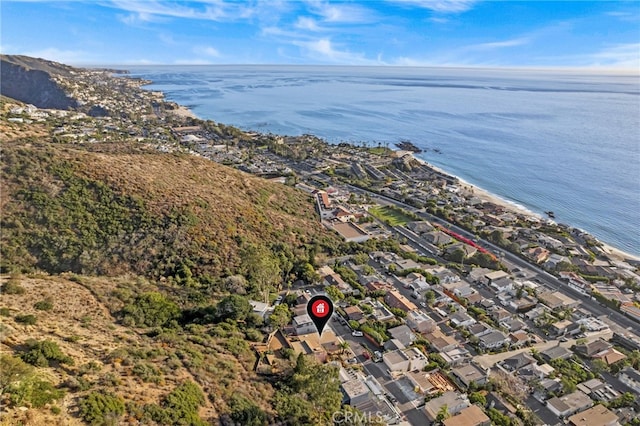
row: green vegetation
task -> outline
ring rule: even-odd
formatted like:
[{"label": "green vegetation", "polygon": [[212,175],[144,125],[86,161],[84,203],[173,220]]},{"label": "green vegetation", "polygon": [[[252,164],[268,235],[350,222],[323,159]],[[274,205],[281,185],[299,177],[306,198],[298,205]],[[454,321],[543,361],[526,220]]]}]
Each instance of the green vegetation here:
[{"label": "green vegetation", "polygon": [[[131,143],[80,145],[48,144],[44,142],[29,144],[3,144],[2,177],[4,194],[13,201],[3,208],[0,256],[4,270],[32,270],[36,268],[51,273],[70,272],[112,276],[130,272],[156,279],[164,277],[184,286],[207,286],[218,289],[224,277],[242,273],[256,292],[263,291],[266,286],[277,286],[305,272],[304,264],[315,262],[310,252],[323,249],[336,250],[340,243],[337,237],[318,226],[312,204],[305,194],[283,186],[275,188],[268,182],[233,171],[209,161],[191,156],[162,154]],[[19,283],[9,282],[2,287],[6,294],[20,291]],[[279,253],[285,256],[291,267],[282,263]],[[144,170],[130,164],[145,164]]]},{"label": "green vegetation", "polygon": [[35,303],[34,306],[35,309],[45,311],[49,311],[53,309],[53,299],[49,297],[44,300]]},{"label": "green vegetation", "polygon": [[27,350],[21,356],[22,360],[32,365],[39,367],[45,367],[50,366],[52,362],[58,362],[62,364],[73,365],[73,359],[63,353],[55,342],[49,340],[39,341],[32,340],[27,342]]},{"label": "green vegetation", "polygon": [[18,280],[14,279],[10,279],[5,283],[3,284],[1,289],[1,293],[11,295],[17,295],[24,294],[26,290],[20,284]]},{"label": "green vegetation", "polygon": [[4,398],[6,395],[11,406],[22,405],[28,404],[36,408],[40,408],[54,401],[62,398],[65,394],[64,390],[58,389],[48,381],[38,378],[35,374],[34,368],[23,361],[19,358],[4,354],[0,354],[0,397]]},{"label": "green vegetation", "polygon": [[180,313],[179,307],[165,296],[157,292],[149,292],[139,296],[131,303],[126,305],[122,310],[123,323],[130,325],[154,327],[164,326],[177,319]]},{"label": "green vegetation", "polygon": [[275,399],[275,407],[281,420],[292,426],[299,425],[326,425],[332,420],[331,416],[340,409],[342,394],[339,388],[340,384],[337,367],[329,365],[319,365],[310,359],[300,355],[297,360],[293,373],[282,380],[282,387],[277,393]]},{"label": "green vegetation", "polygon": [[229,405],[231,410],[230,417],[237,424],[249,426],[263,426],[269,424],[267,414],[249,399],[239,394],[233,394]]},{"label": "green vegetation", "polygon": [[378,206],[369,208],[368,212],[373,216],[382,221],[388,225],[393,226],[405,225],[409,222],[416,220],[416,217],[410,213],[405,211],[404,210],[394,206],[385,206],[379,207]]},{"label": "green vegetation", "polygon": [[79,404],[80,408],[80,416],[87,422],[92,425],[113,425],[118,424],[118,419],[125,413],[125,405],[122,397],[110,393],[98,392],[91,392],[81,400]]},{"label": "green vegetation", "polygon": [[35,315],[29,314],[25,314],[27,315],[18,315],[15,317],[15,321],[22,324],[29,325],[33,325],[37,323],[37,318]]}]

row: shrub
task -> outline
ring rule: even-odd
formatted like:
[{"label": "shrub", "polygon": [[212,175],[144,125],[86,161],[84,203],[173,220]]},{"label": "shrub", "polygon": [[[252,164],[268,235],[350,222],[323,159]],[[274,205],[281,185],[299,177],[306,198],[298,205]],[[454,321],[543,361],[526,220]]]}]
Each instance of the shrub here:
[{"label": "shrub", "polygon": [[52,341],[47,340],[43,341],[29,341],[27,351],[20,356],[27,363],[40,367],[44,367],[49,366],[50,362],[55,361],[65,364],[73,364],[73,360],[62,352],[57,344]]},{"label": "shrub", "polygon": [[167,324],[171,321],[177,319],[180,313],[179,307],[165,296],[157,292],[149,292],[136,297],[135,302],[125,305],[122,311],[123,317],[123,322],[133,324],[137,326],[159,327]]},{"label": "shrub", "polygon": [[21,286],[17,280],[12,279],[3,284],[1,289],[2,293],[6,294],[17,295],[24,294],[26,290]]},{"label": "shrub", "polygon": [[80,409],[80,415],[84,420],[93,425],[101,425],[105,423],[107,419],[112,418],[112,419],[117,418],[123,415],[125,409],[124,400],[119,396],[108,393],[100,392],[92,392],[79,402]]},{"label": "shrub", "polygon": [[47,299],[37,302],[34,304],[34,308],[38,310],[47,311],[49,311],[53,309],[53,302],[51,298],[47,298]]},{"label": "shrub", "polygon": [[205,402],[205,397],[201,390],[195,383],[187,381],[177,387],[167,395],[164,401],[165,411],[171,420],[168,424],[183,425],[204,426],[205,424],[198,416],[198,410]]},{"label": "shrub", "polygon": [[25,315],[19,315],[15,317],[15,321],[22,324],[29,325],[33,325],[37,323],[37,317],[34,315],[29,314]]},{"label": "shrub", "polygon": [[240,424],[244,426],[262,426],[268,423],[267,414],[249,399],[239,394],[233,394],[229,403],[231,411],[230,416],[233,421],[237,424]]},{"label": "shrub", "polygon": [[5,307],[1,308],[0,309],[0,316],[4,316],[6,317],[11,315],[11,310],[9,308]]},{"label": "shrub", "polygon": [[160,372],[152,365],[147,363],[137,363],[133,368],[132,373],[141,378],[144,382],[148,382],[159,383],[162,381],[162,376]]}]

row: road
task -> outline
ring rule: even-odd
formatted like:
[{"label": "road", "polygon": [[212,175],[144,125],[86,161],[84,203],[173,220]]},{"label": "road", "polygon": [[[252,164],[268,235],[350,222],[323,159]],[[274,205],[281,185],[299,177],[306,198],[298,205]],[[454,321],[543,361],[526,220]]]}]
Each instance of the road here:
[{"label": "road", "polygon": [[[624,328],[640,331],[640,324],[634,320],[597,302],[566,285],[556,277],[543,270],[539,266],[525,260],[514,254],[507,251],[484,239],[479,239],[479,244],[488,249],[510,263],[522,269],[529,269],[536,273],[538,279],[544,285],[554,290],[557,290],[572,297],[581,302],[582,306],[591,312],[597,317],[602,317],[607,319]],[[425,219],[445,226],[457,233],[472,240],[477,238],[477,236],[463,229],[440,218],[397,200],[360,188],[350,185],[346,185],[351,191],[361,194],[367,194],[374,199],[378,199],[405,209],[410,211]],[[410,233],[403,233],[403,236],[409,238]],[[419,241],[414,241],[415,244],[421,245]]]}]

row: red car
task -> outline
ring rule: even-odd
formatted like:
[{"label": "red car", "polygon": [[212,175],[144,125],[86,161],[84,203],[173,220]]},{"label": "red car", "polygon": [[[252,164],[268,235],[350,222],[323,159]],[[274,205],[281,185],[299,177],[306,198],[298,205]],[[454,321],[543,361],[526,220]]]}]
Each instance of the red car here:
[{"label": "red car", "polygon": [[368,360],[368,358],[369,360],[371,356],[370,356],[369,352],[365,351],[364,350],[362,354],[364,358]]}]

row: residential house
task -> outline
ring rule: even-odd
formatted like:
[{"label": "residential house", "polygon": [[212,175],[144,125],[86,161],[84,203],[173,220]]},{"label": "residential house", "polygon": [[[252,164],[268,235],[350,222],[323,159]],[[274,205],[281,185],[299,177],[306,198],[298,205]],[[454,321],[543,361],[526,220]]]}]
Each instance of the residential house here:
[{"label": "residential house", "polygon": [[530,337],[528,333],[522,330],[514,332],[509,334],[510,343],[510,347],[514,349],[520,348],[526,346],[530,341]]},{"label": "residential house", "polygon": [[513,280],[508,277],[504,277],[498,279],[492,280],[489,286],[497,293],[504,293],[513,290],[514,284]]},{"label": "residential house", "polygon": [[554,346],[540,353],[541,357],[548,362],[554,359],[568,359],[574,354],[570,350],[562,346]]},{"label": "residential house", "polygon": [[448,235],[441,231],[433,231],[427,233],[423,235],[423,238],[430,243],[438,246],[442,246],[448,244],[452,241],[452,238]]},{"label": "residential house", "polygon": [[435,421],[441,408],[446,405],[447,406],[447,410],[450,416],[454,416],[471,405],[466,395],[467,394],[461,394],[454,391],[447,391],[442,396],[432,399],[426,403],[423,409],[427,419],[431,422]]},{"label": "residential house", "polygon": [[416,305],[414,304],[396,290],[391,290],[385,294],[384,299],[387,304],[391,307],[395,308],[400,309],[406,312],[412,311],[417,309]]},{"label": "residential house", "polygon": [[592,358],[598,354],[612,348],[612,345],[608,342],[600,338],[596,340],[589,342],[583,343],[575,346],[575,351],[579,354],[585,357]]},{"label": "residential house", "polygon": [[344,403],[349,405],[354,406],[363,402],[371,398],[370,391],[368,387],[364,381],[360,378],[356,378],[341,384],[341,389],[344,396],[343,401]]},{"label": "residential house", "polygon": [[376,320],[381,322],[388,321],[395,318],[395,315],[389,311],[389,310],[385,305],[380,302],[376,300],[372,300],[367,302],[368,304],[372,306],[373,310],[373,316]]},{"label": "residential house", "polygon": [[550,251],[545,248],[541,247],[535,247],[524,251],[524,255],[536,263],[539,264],[545,261],[550,255]]},{"label": "residential house", "polygon": [[399,350],[383,353],[383,361],[391,373],[392,372],[406,372],[416,370],[420,370],[426,366],[427,362],[427,358],[417,347],[412,347]]},{"label": "residential house", "polygon": [[503,308],[498,306],[495,306],[489,310],[488,313],[489,317],[491,317],[495,322],[499,323],[512,317],[512,314]]},{"label": "residential house", "polygon": [[619,420],[616,414],[603,405],[599,404],[591,408],[573,415],[568,418],[568,425],[573,426],[620,426]]},{"label": "residential house", "polygon": [[491,421],[479,406],[475,405],[472,405],[463,409],[458,413],[449,417],[442,422],[444,426],[487,426],[491,425]]},{"label": "residential house", "polygon": [[400,326],[388,329],[387,332],[391,335],[393,339],[397,339],[406,347],[410,346],[416,340],[416,336],[407,325],[400,325]]},{"label": "residential house", "polygon": [[573,325],[572,321],[568,319],[564,319],[556,322],[551,325],[549,329],[549,332],[552,337],[555,336],[561,336],[566,334],[569,328]]},{"label": "residential house", "polygon": [[429,316],[425,312],[418,310],[413,310],[415,311],[410,311],[405,319],[408,326],[413,330],[419,333],[429,333],[434,331],[437,326],[435,321]]},{"label": "residential house", "polygon": [[618,377],[620,381],[632,389],[637,393],[640,394],[640,372],[632,367],[628,366],[621,370]]},{"label": "residential house", "polygon": [[424,337],[429,343],[431,347],[435,350],[439,352],[445,352],[453,349],[460,344],[454,337],[445,335],[439,328],[437,328],[430,333],[425,334]]},{"label": "residential house", "polygon": [[348,320],[359,321],[363,320],[365,319],[365,315],[363,311],[357,306],[349,306],[345,308],[344,309],[344,310]]},{"label": "residential house", "polygon": [[497,281],[503,278],[506,278],[510,275],[506,272],[504,271],[493,271],[485,273],[482,281],[485,284],[491,285],[492,282]]},{"label": "residential house", "polygon": [[595,378],[584,382],[577,385],[577,389],[580,390],[591,397],[593,400],[599,401],[608,402],[620,396],[620,393],[614,389],[612,386],[601,381],[600,379]]},{"label": "residential house", "polygon": [[488,373],[483,370],[475,365],[472,363],[455,368],[451,370],[453,377],[463,388],[468,389],[471,384],[474,383],[477,385],[482,385],[487,383],[488,377]]},{"label": "residential house", "polygon": [[505,359],[497,364],[500,368],[509,373],[512,373],[537,362],[536,359],[524,352],[522,352]]},{"label": "residential house", "polygon": [[479,338],[480,344],[482,348],[487,350],[496,349],[508,344],[509,340],[506,335],[502,331],[495,330]]},{"label": "residential house", "polygon": [[441,392],[451,391],[455,390],[455,386],[450,381],[444,373],[437,369],[429,372],[419,371],[412,371],[407,373],[406,377],[409,381],[420,394],[427,395],[432,395]]},{"label": "residential house", "polygon": [[315,333],[317,330],[315,325],[308,314],[302,314],[304,315],[299,315],[293,318],[293,321],[292,321],[294,329],[296,335],[302,335],[311,333]]},{"label": "residential house", "polygon": [[474,336],[479,338],[488,334],[495,330],[483,322],[479,322],[468,327],[467,328],[470,333]]},{"label": "residential house", "polygon": [[539,301],[546,305],[552,310],[556,311],[566,309],[572,309],[577,308],[580,304],[580,302],[567,296],[559,291],[545,291],[547,292],[542,292],[537,295]]},{"label": "residential house", "polygon": [[449,317],[451,325],[458,327],[467,327],[472,325],[476,323],[476,320],[470,316],[464,311],[460,310]]},{"label": "residential house", "polygon": [[253,313],[258,315],[264,319],[268,317],[273,311],[274,307],[270,306],[267,303],[251,300],[249,302],[252,307],[252,309]]},{"label": "residential house", "polygon": [[547,401],[546,405],[549,410],[559,417],[563,418],[593,406],[593,400],[583,392],[577,389],[576,391],[561,397],[554,397],[548,400]]},{"label": "residential house", "polygon": [[561,263],[570,263],[570,259],[565,256],[564,256],[557,254],[551,254],[546,260],[543,264],[543,267],[549,270],[555,270],[557,266]]}]

